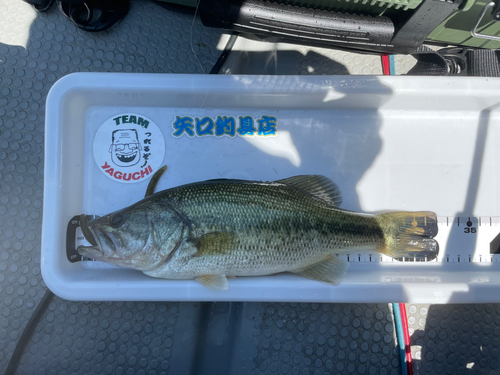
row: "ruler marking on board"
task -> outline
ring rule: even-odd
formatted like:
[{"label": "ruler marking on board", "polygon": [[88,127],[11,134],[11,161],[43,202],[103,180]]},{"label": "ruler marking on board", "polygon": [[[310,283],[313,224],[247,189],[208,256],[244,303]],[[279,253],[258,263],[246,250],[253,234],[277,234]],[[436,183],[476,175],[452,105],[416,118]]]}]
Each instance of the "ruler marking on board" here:
[{"label": "ruler marking on board", "polygon": [[[381,254],[378,256],[370,252],[362,253],[347,257],[341,255],[341,258],[348,260],[350,262],[378,262],[411,263],[493,263],[500,262],[500,217],[493,217],[489,216],[481,217],[469,216],[447,217],[437,217],[438,234],[433,238],[438,242],[440,249],[438,256],[433,259],[420,260],[413,258],[401,258],[397,259]],[[427,218],[419,222],[424,224],[424,227],[428,225]]]}]

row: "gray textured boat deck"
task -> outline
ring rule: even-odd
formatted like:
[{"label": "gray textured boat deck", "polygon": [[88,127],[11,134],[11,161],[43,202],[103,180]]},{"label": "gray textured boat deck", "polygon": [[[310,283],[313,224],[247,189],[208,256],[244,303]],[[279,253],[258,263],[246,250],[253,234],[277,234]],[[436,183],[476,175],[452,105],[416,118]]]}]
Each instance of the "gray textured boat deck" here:
[{"label": "gray textured boat deck", "polygon": [[[38,324],[21,360],[18,374],[256,374],[318,375],[323,374],[399,374],[399,361],[391,308],[388,304],[210,303],[70,302],[56,296]],[[130,14],[108,31],[92,34],[76,29],[55,7],[47,13],[38,14],[28,5],[18,0],[0,0],[0,375],[4,372],[22,332],[46,290],[40,271],[43,182],[44,119],[45,99],[52,84],[66,74],[79,71],[179,73],[207,73],[216,61],[227,37],[217,30],[204,27],[193,15],[164,9],[151,2],[133,0]],[[407,305],[415,374],[500,374],[500,305]],[[276,61],[270,65],[263,58],[267,53],[240,51],[250,42],[239,41],[222,71],[231,73],[255,72],[283,74],[381,74],[380,56],[299,47],[288,51],[283,46],[274,54]],[[410,57],[400,56],[395,61],[399,73],[408,70],[415,61]]]}]

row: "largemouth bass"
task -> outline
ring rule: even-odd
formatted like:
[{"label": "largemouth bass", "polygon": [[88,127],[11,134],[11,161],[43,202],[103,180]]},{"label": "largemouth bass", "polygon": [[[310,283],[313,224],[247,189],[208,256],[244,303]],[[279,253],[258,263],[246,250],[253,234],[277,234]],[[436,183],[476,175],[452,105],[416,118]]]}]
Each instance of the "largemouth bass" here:
[{"label": "largemouth bass", "polygon": [[82,255],[116,265],[137,269],[152,277],[171,279],[194,279],[209,288],[223,290],[228,288],[227,276],[257,276],[288,272],[331,284],[339,284],[348,268],[348,262],[338,258],[335,254],[350,253],[360,250],[371,250],[397,258],[435,258],[439,249],[438,244],[433,238],[437,233],[436,215],[432,212],[393,212],[376,215],[363,214],[340,209],[341,198],[338,186],[326,177],[314,175],[304,175],[271,182],[219,179],[185,185],[158,192],[130,206],[89,222],[82,221],[82,230],[93,246],[80,246],[77,251]]}]

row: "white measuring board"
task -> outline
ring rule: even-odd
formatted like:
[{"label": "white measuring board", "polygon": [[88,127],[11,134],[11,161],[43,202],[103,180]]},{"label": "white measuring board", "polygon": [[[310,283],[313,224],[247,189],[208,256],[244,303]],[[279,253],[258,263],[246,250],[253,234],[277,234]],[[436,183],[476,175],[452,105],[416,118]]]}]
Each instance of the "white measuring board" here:
[{"label": "white measuring board", "polygon": [[500,217],[438,217],[438,222],[439,232],[435,239],[441,244],[445,244],[452,240],[454,242],[463,246],[452,246],[447,248],[446,254],[440,253],[436,261],[441,262],[472,262],[477,263],[500,262],[499,243],[494,241],[496,237],[500,235]]},{"label": "white measuring board", "polygon": [[[84,300],[243,301],[465,303],[500,302],[500,264],[497,240],[500,229],[500,79],[487,78],[413,77],[228,76],[101,74],[72,74],[55,84],[47,99],[45,178],[44,205],[52,210],[44,210],[42,237],[42,274],[49,288],[63,298]],[[165,154],[162,163],[168,165],[168,171],[158,184],[158,190],[216,178],[229,178],[259,181],[272,181],[303,174],[318,174],[329,178],[339,186],[343,200],[341,208],[355,212],[372,213],[391,211],[432,211],[438,215],[436,240],[439,244],[439,256],[430,260],[394,259],[369,251],[342,255],[351,263],[341,285],[333,286],[287,274],[258,277],[242,277],[229,280],[229,290],[224,293],[208,290],[192,280],[162,280],[151,278],[136,270],[114,267],[101,262],[71,262],[66,253],[66,237],[68,222],[77,215],[104,215],[132,204],[143,198],[148,182],[146,178],[133,184],[113,180],[100,170],[114,160],[97,161],[94,151],[94,139],[103,123],[119,115],[128,124],[138,115],[159,126],[165,145]],[[178,133],[182,120],[233,119],[237,123],[250,117],[259,123],[265,119],[276,119],[277,133],[269,137],[207,134],[203,129],[195,134]],[[99,148],[107,157],[111,146],[103,143]]]}]

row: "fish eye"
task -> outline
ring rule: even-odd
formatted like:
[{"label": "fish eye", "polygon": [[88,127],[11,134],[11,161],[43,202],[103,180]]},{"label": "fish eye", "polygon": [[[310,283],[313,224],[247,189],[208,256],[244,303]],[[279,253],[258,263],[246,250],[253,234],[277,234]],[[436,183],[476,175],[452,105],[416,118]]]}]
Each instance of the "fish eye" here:
[{"label": "fish eye", "polygon": [[110,221],[111,225],[111,226],[116,228],[122,225],[124,221],[124,215],[120,214],[116,214],[112,216]]}]

